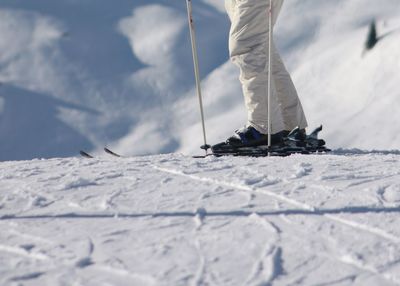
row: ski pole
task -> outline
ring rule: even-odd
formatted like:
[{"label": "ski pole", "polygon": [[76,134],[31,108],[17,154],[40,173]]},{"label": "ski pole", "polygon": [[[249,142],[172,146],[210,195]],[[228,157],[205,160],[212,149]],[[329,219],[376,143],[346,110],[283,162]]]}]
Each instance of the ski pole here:
[{"label": "ski pole", "polygon": [[194,24],[192,13],[192,0],[187,0],[187,9],[190,34],[192,49],[193,60],[194,66],[194,70],[196,85],[197,93],[199,102],[201,119],[202,125],[204,145],[200,147],[200,148],[205,150],[206,154],[208,149],[212,147],[207,144],[206,132],[204,114],[203,107],[203,103],[201,90],[201,86],[199,68],[198,54],[197,50],[196,39]]},{"label": "ski pole", "polygon": [[269,12],[269,32],[268,53],[268,104],[268,150],[270,150],[272,143],[271,130],[272,132],[271,119],[271,106],[272,80],[272,49],[273,27],[273,18],[272,20],[273,15],[272,0],[270,0],[270,4],[268,14]]}]

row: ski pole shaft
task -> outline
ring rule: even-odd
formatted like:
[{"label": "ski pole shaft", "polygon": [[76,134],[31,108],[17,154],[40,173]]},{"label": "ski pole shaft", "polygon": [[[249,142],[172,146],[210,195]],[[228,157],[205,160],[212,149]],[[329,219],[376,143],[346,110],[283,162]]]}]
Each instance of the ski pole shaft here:
[{"label": "ski pole shaft", "polygon": [[272,129],[271,122],[271,104],[272,82],[272,51],[273,29],[273,13],[272,0],[270,0],[270,4],[268,13],[269,15],[269,31],[268,52],[268,112],[268,149],[270,149],[272,144],[272,140],[271,133]]},{"label": "ski pole shaft", "polygon": [[211,147],[207,143],[205,123],[204,114],[203,104],[200,79],[199,64],[197,48],[195,31],[193,18],[192,13],[192,0],[187,0],[187,9],[189,26],[191,42],[193,59],[194,66],[194,70],[196,85],[197,93],[199,102],[201,119],[203,134],[204,145],[200,147],[206,151]]}]

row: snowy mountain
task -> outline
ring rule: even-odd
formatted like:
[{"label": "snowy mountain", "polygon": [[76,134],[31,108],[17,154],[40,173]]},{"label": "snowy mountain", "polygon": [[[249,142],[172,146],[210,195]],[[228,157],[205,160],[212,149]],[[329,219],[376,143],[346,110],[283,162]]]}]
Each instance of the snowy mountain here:
[{"label": "snowy mountain", "polygon": [[[116,3],[108,1],[42,0],[2,0],[0,4],[0,118],[0,160],[7,160],[72,156],[81,148],[96,152],[106,144],[125,154],[149,154],[171,152],[195,153],[202,142],[199,114],[194,86],[192,61],[184,1],[170,0],[121,0]],[[324,137],[332,148],[400,149],[397,112],[399,105],[398,73],[400,60],[399,21],[400,4],[398,0],[362,0],[344,1],[291,0],[286,2],[276,28],[276,39],[297,86],[312,128],[322,123],[325,127]],[[227,46],[228,20],[220,0],[206,0],[194,2],[194,14],[197,30],[209,141],[214,144],[224,139],[246,122],[241,91],[237,80],[238,70],[228,61]],[[373,50],[363,53],[369,25],[376,18],[380,40]]]},{"label": "snowy mountain", "polygon": [[369,286],[400,285],[400,176],[398,155],[367,154],[337,155],[296,155],[286,158],[211,158],[200,160],[176,154],[127,158],[99,157],[95,159],[72,158],[1,163],[0,224],[0,285],[8,286],[25,285],[116,285],[169,285],[230,285],[356,285]]}]

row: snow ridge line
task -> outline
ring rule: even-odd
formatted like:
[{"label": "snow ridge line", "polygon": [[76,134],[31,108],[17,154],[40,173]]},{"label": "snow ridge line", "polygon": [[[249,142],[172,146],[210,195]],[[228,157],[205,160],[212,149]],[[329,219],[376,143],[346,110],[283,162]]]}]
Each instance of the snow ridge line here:
[{"label": "snow ridge line", "polygon": [[139,273],[131,272],[125,269],[116,268],[110,265],[94,265],[91,267],[93,267],[101,271],[104,271],[109,273],[113,275],[135,279],[138,284],[134,284],[137,285],[159,285],[157,284],[159,281],[153,277],[144,275]]},{"label": "snow ridge line", "polygon": [[383,278],[384,279],[397,284],[398,285],[400,285],[400,280],[395,276],[388,273],[383,272],[387,270],[380,270],[374,267],[369,265],[365,265],[365,264],[355,259],[350,256],[343,256],[336,258],[340,261],[347,264],[352,265],[360,269],[362,269],[371,273],[379,276]]},{"label": "snow ridge line", "polygon": [[362,224],[349,220],[341,218],[337,216],[329,214],[324,214],[324,216],[332,220],[343,224],[348,226],[369,232],[387,239],[392,241],[396,243],[400,243],[400,238],[397,237],[382,230],[381,229]]},{"label": "snow ridge line", "polygon": [[280,258],[282,251],[281,247],[279,245],[281,238],[280,236],[281,232],[279,228],[272,222],[262,217],[258,214],[254,213],[255,214],[250,215],[250,219],[253,219],[255,223],[259,224],[266,230],[275,234],[275,238],[273,242],[267,244],[252,268],[252,270],[244,285],[271,285],[276,278],[283,273],[283,267]]},{"label": "snow ridge line", "polygon": [[0,251],[5,252],[11,253],[17,255],[23,256],[29,258],[37,260],[46,260],[50,258],[46,255],[40,253],[30,252],[24,249],[16,247],[11,246],[3,245],[0,244]]},{"label": "snow ridge line", "polygon": [[190,285],[197,286],[205,284],[204,281],[204,277],[206,266],[206,262],[201,250],[201,246],[200,242],[196,236],[197,228],[197,224],[196,226],[194,242],[195,247],[199,257],[199,264],[198,268],[195,273],[194,277]]},{"label": "snow ridge line", "polygon": [[[245,186],[229,182],[222,181],[216,180],[210,178],[202,177],[191,174],[187,174],[181,171],[177,170],[169,169],[154,165],[153,164],[153,168],[159,171],[185,177],[190,178],[194,180],[201,181],[234,188],[243,190],[245,191],[254,192],[254,191],[258,192],[260,191],[249,186]],[[291,199],[285,196],[283,196],[267,190],[263,190],[262,193],[288,203],[294,206],[310,211],[315,211],[315,208],[307,204],[302,203]]]},{"label": "snow ridge line", "polygon": [[[255,189],[249,186],[245,186],[238,184],[233,183],[199,176],[192,174],[187,174],[182,171],[178,170],[164,168],[156,165],[151,166],[156,170],[167,173],[184,177],[199,181],[204,182],[230,187],[247,191],[261,193],[267,195],[276,199],[311,212],[317,214],[318,214],[318,209],[313,206],[306,204],[300,202],[264,189]],[[341,218],[335,215],[327,214],[319,214],[323,216],[328,219],[356,229],[362,230],[367,232],[378,236],[395,243],[400,243],[400,238],[385,231],[377,228],[362,224],[349,220]]]}]

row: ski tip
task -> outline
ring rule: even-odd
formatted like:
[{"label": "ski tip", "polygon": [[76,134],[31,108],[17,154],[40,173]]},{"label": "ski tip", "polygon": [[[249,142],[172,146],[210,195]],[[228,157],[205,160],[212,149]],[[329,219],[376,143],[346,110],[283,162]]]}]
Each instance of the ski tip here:
[{"label": "ski tip", "polygon": [[80,152],[79,152],[82,157],[87,158],[91,158],[89,159],[95,158],[93,156],[86,152],[81,150]]},{"label": "ski tip", "polygon": [[104,151],[107,153],[116,157],[122,157],[122,156],[114,152],[106,147],[104,147]]}]

